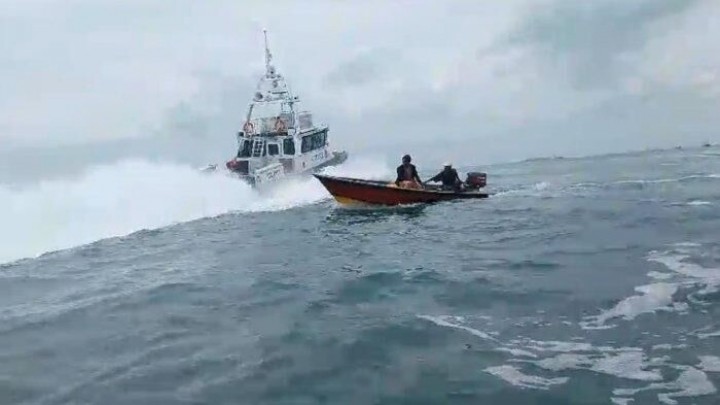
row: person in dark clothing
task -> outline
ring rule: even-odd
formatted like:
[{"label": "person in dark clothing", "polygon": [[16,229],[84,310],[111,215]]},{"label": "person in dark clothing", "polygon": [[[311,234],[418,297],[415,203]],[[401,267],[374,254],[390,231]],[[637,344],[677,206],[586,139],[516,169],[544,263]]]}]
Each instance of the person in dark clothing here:
[{"label": "person in dark clothing", "polygon": [[419,176],[416,168],[411,162],[411,158],[408,154],[402,157],[402,164],[397,167],[397,177],[395,183],[396,186],[400,186],[402,183],[405,187],[416,188],[422,188],[422,182]]},{"label": "person in dark clothing", "polygon": [[442,171],[427,181],[432,182],[442,182],[442,188],[448,190],[454,190],[458,191],[462,189],[462,182],[457,172],[450,163],[445,163]]}]

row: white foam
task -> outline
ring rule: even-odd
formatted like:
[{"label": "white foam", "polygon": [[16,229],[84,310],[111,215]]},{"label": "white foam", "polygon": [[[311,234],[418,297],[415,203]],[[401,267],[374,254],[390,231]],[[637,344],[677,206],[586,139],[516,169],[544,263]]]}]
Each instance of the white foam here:
[{"label": "white foam", "polygon": [[[699,364],[695,367],[672,365],[670,356],[651,357],[640,347],[616,347],[608,345],[597,346],[581,341],[537,341],[525,338],[511,340],[497,340],[496,351],[509,353],[513,355],[508,364],[503,364],[486,368],[484,371],[497,377],[517,387],[546,390],[555,385],[567,383],[571,377],[559,377],[549,378],[545,376],[528,374],[528,369],[523,369],[522,364],[528,364],[554,374],[577,370],[583,370],[618,378],[648,384],[637,388],[614,389],[611,403],[622,404],[631,403],[638,392],[654,390],[659,391],[657,395],[658,401],[668,404],[676,404],[676,398],[710,395],[716,392],[715,387],[704,372],[720,372],[720,357],[712,356],[699,356]],[[440,325],[456,328],[485,338],[493,332],[481,332],[463,325],[464,318],[451,316],[439,317],[419,316]],[[682,370],[675,381],[664,381],[663,372],[667,367]],[[686,348],[687,344],[657,344],[651,350],[666,350]],[[644,294],[656,290],[639,288]],[[641,304],[639,308],[654,308],[654,304],[646,307]],[[674,308],[679,305],[666,305],[665,308]],[[618,311],[623,315],[635,313],[629,313]],[[631,304],[631,308],[639,307]]]},{"label": "white foam", "polygon": [[613,326],[606,323],[613,318],[620,318],[627,320],[631,320],[643,314],[665,311],[681,313],[686,313],[691,309],[687,302],[673,302],[673,297],[680,287],[701,287],[696,293],[689,294],[687,299],[695,304],[704,304],[701,300],[695,297],[717,292],[720,288],[720,269],[704,267],[687,261],[690,257],[690,250],[699,248],[695,243],[676,244],[677,248],[669,252],[651,252],[647,260],[664,265],[668,272],[649,271],[648,276],[656,280],[664,280],[660,282],[635,287],[636,291],[641,294],[628,297],[617,303],[613,308],[606,310],[595,316],[588,317],[579,324],[585,329],[601,329]]},{"label": "white foam", "polygon": [[693,242],[681,242],[673,244],[673,246],[680,247],[692,247],[692,248],[696,247],[700,247],[701,245],[697,243]]},{"label": "white foam", "polygon": [[720,357],[715,356],[711,356],[699,356],[700,362],[698,368],[703,370],[707,372],[720,372]]},{"label": "white foam", "polygon": [[663,179],[645,179],[627,180],[623,180],[615,182],[615,184],[638,184],[642,185],[647,184],[656,184],[674,182],[680,181],[680,178],[665,178]]},{"label": "white foam", "polygon": [[536,358],[539,357],[535,354],[526,350],[521,349],[517,348],[503,347],[499,347],[501,348],[497,348],[497,351],[506,352],[518,357],[525,357]]},{"label": "white foam", "polygon": [[672,297],[676,293],[679,286],[675,283],[658,282],[656,283],[635,287],[635,291],[639,292],[640,295],[631,296],[624,299],[617,303],[612,309],[604,311],[599,315],[592,317],[587,321],[582,322],[581,326],[586,329],[605,326],[606,322],[611,319],[620,317],[626,320],[631,320],[642,314],[655,312],[660,309],[667,309],[672,303]]},{"label": "white foam", "polygon": [[[641,350],[640,349],[632,347],[595,346],[589,343],[582,342],[556,341],[515,340],[511,340],[510,344],[521,346],[525,348],[541,352],[559,352],[563,353],[572,352],[604,352],[611,353],[633,351]],[[581,340],[581,337],[575,337],[574,339]]]},{"label": "white foam", "polygon": [[675,381],[659,383],[653,383],[645,387],[633,389],[615,389],[612,394],[623,396],[632,396],[641,391],[656,390],[670,390],[675,392],[658,393],[658,400],[663,403],[673,405],[678,404],[674,398],[685,397],[693,397],[713,394],[717,391],[714,386],[703,371],[690,367],[684,367],[683,370]]},{"label": "white foam", "polygon": [[[110,237],[126,235],[144,229],[155,229],[182,222],[233,212],[250,212],[282,210],[317,202],[330,197],[316,179],[310,177],[291,180],[260,194],[241,181],[222,172],[204,173],[188,166],[137,160],[129,160],[117,163],[90,167],[78,178],[44,181],[19,189],[0,186],[0,263],[38,255],[46,252],[74,247]],[[338,173],[368,174],[388,173],[387,167],[367,159],[348,160],[347,167],[332,168]]]},{"label": "white foam", "polygon": [[665,273],[653,271],[651,271],[646,274],[650,277],[657,280],[667,280],[673,277],[673,275],[669,273]]},{"label": "white foam", "polygon": [[510,344],[514,346],[521,346],[525,349],[537,352],[549,352],[555,355],[538,360],[514,360],[532,364],[544,369],[556,372],[567,370],[587,370],[620,378],[643,381],[662,381],[662,374],[658,371],[650,368],[664,363],[647,358],[642,349],[634,347],[595,346],[591,344],[582,342],[544,341],[529,341],[511,341]]},{"label": "white foam", "polygon": [[496,339],[489,334],[473,328],[461,324],[459,323],[465,320],[461,317],[449,316],[440,316],[418,315],[418,318],[424,319],[429,321],[439,326],[447,327],[462,330],[467,332],[475,336],[488,340],[496,341]]},{"label": "white foam", "polygon": [[544,181],[536,183],[506,190],[500,191],[495,192],[494,196],[495,198],[505,196],[505,197],[514,196],[539,196],[541,195],[546,196],[549,194],[547,192],[553,190],[551,183],[550,183]]},{"label": "white foam", "polygon": [[536,191],[543,191],[547,189],[550,185],[550,183],[543,181],[544,182],[540,182],[533,185],[533,189]]},{"label": "white foam", "polygon": [[627,379],[646,381],[662,381],[662,374],[656,370],[646,370],[646,359],[644,353],[640,351],[626,352],[613,355],[608,355],[600,359],[596,360],[590,369],[594,371]]},{"label": "white foam", "polygon": [[683,349],[687,348],[687,344],[672,345],[670,344],[655,344],[657,345],[653,345],[651,349],[659,351],[660,350],[668,350]]},{"label": "white foam", "polygon": [[710,202],[704,201],[695,200],[697,201],[692,201],[685,203],[689,206],[705,206],[714,205]]},{"label": "white foam", "polygon": [[690,175],[677,178],[648,179],[639,179],[623,180],[615,182],[615,184],[638,184],[642,185],[649,184],[660,184],[665,183],[680,182],[688,180],[699,179],[720,179],[720,174],[699,174],[695,175]]},{"label": "white foam", "polygon": [[588,343],[578,342],[549,341],[530,341],[524,343],[525,347],[531,349],[538,351],[565,352],[592,351],[596,349],[594,346]]},{"label": "white foam", "polygon": [[534,362],[534,364],[542,368],[553,371],[560,371],[570,369],[577,369],[588,363],[588,356],[570,353],[562,353],[553,357],[547,358]]},{"label": "white foam", "polygon": [[706,333],[698,333],[697,336],[701,339],[703,339],[715,337],[720,337],[720,330],[718,330],[718,331]]},{"label": "white foam", "polygon": [[[595,346],[589,343],[572,341],[536,341],[529,339],[517,339],[501,342],[495,350],[512,354],[517,357],[510,360],[511,364],[488,367],[484,371],[497,377],[517,387],[546,390],[555,385],[563,384],[569,381],[569,377],[558,377],[552,378],[527,374],[518,364],[529,364],[554,373],[572,370],[585,370],[624,379],[649,383],[645,387],[625,389],[614,389],[611,401],[617,404],[626,404],[634,401],[633,396],[641,391],[658,390],[658,401],[668,404],[676,404],[675,398],[701,396],[715,393],[715,388],[702,370],[710,372],[720,372],[720,358],[713,356],[700,356],[700,365],[696,368],[672,365],[668,356],[649,358],[641,348],[631,347]],[[441,317],[419,316],[439,325],[460,329],[482,337],[488,337],[487,333],[463,326],[464,318],[449,316]],[[664,382],[661,368],[674,367],[683,370],[675,381]],[[675,346],[666,344],[653,346],[653,350],[658,350],[687,347],[683,344]],[[547,353],[551,356],[538,359]]]},{"label": "white foam", "polygon": [[569,379],[566,377],[548,378],[523,374],[520,370],[510,365],[501,365],[503,366],[498,366],[486,368],[484,371],[496,376],[515,386],[526,388],[541,389],[548,389],[552,386],[566,383]]},{"label": "white foam", "polygon": [[714,268],[708,268],[692,263],[686,261],[690,256],[685,255],[662,253],[654,253],[650,255],[649,260],[663,264],[670,270],[681,275],[686,276],[685,284],[701,285],[703,288],[697,293],[702,294],[711,294],[717,292],[720,287],[720,269]]},{"label": "white foam", "polygon": [[720,283],[720,269],[705,268],[696,264],[684,261],[689,258],[687,255],[676,255],[665,253],[659,253],[655,252],[650,254],[648,260],[663,264],[665,266],[670,270],[677,273],[703,281]]},{"label": "white foam", "polygon": [[662,376],[657,370],[646,370],[648,364],[642,351],[637,350],[615,353],[605,353],[589,355],[585,354],[563,353],[556,356],[540,360],[532,363],[547,370],[558,371],[573,369],[583,369],[605,374],[621,378],[644,381],[658,381],[662,380]]}]

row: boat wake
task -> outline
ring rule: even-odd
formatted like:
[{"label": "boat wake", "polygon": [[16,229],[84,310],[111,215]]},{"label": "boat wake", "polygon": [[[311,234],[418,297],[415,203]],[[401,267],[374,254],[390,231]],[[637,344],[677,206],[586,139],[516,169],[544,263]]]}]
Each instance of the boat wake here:
[{"label": "boat wake", "polygon": [[[129,160],[117,163],[91,167],[81,176],[70,179],[45,181],[21,188],[11,188],[0,184],[0,263],[5,263],[50,252],[79,246],[109,237],[122,236],[145,229],[155,229],[179,223],[231,212],[255,212],[283,210],[319,202],[330,197],[321,185],[312,177],[294,179],[261,195],[246,184],[224,173],[202,173],[192,167],[168,163],[156,163],[139,160]],[[327,171],[347,175],[385,175],[382,167],[369,160],[357,159]]]}]

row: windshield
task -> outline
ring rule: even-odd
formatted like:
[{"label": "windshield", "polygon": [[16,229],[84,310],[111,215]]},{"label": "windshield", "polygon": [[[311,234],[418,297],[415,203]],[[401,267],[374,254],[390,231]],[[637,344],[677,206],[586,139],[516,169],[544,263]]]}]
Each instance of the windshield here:
[{"label": "windshield", "polygon": [[238,151],[237,157],[239,158],[243,158],[250,157],[251,153],[249,152],[251,152],[250,145],[251,147],[251,142],[247,140],[243,140],[240,147]]}]

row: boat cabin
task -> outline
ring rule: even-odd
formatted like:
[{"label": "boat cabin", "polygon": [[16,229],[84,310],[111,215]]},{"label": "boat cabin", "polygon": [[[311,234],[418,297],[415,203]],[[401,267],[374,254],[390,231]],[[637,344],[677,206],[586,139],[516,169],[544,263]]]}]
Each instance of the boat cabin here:
[{"label": "boat cabin", "polygon": [[[275,161],[282,163],[286,173],[304,169],[307,165],[303,156],[315,152],[322,151],[323,157],[327,156],[325,149],[328,145],[328,128],[315,128],[312,124],[312,116],[308,111],[298,114],[297,124],[292,114],[278,114],[267,116],[262,116],[249,120],[252,125],[245,125],[246,132],[241,130],[238,134],[238,146],[236,171],[242,174],[247,174],[251,171],[264,166]],[[298,167],[293,163],[298,160]]]}]

